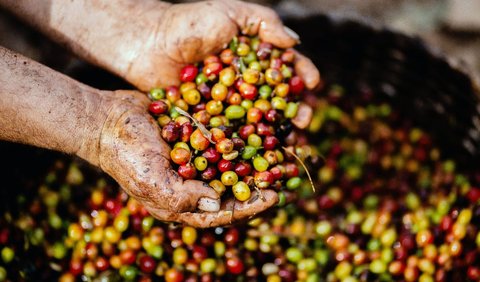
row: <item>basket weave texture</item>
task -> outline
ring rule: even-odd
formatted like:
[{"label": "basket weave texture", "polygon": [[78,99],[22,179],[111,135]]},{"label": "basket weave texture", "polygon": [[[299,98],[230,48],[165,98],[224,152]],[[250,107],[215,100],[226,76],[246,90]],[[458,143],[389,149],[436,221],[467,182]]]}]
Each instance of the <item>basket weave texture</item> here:
[{"label": "basket weave texture", "polygon": [[375,95],[380,95],[403,113],[411,117],[415,124],[432,134],[447,156],[456,159],[460,165],[475,168],[480,168],[480,96],[478,90],[466,72],[449,64],[444,56],[433,51],[420,40],[383,28],[375,27],[369,24],[351,20],[334,18],[324,15],[317,15],[306,18],[295,18],[285,19],[286,24],[299,33],[302,43],[298,49],[312,59],[319,69],[326,84],[338,83],[345,87],[347,95],[354,95],[361,92],[362,88],[368,85]]}]

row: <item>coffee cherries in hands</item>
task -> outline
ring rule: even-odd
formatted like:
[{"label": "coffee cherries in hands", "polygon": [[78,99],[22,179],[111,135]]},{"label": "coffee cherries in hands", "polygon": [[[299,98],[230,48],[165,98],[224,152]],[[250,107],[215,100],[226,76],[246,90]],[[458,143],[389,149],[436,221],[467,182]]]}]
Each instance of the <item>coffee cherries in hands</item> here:
[{"label": "coffee cherries in hands", "polygon": [[292,188],[287,183],[291,177],[286,172],[286,168],[297,165],[295,158],[290,154],[296,149],[286,142],[285,138],[292,131],[293,125],[301,129],[307,127],[312,110],[301,101],[305,86],[300,77],[295,75],[293,64],[295,60],[295,53],[291,50],[281,50],[266,42],[262,42],[256,37],[241,36],[232,40],[228,47],[216,55],[209,56],[197,65],[187,65],[180,71],[181,86],[171,86],[165,89],[152,89],[149,96],[152,101],[148,111],[158,120],[163,139],[173,147],[170,156],[174,167],[183,179],[198,179],[206,182],[221,195],[228,194],[240,201],[248,201],[251,196],[251,190],[272,189],[279,191]]}]

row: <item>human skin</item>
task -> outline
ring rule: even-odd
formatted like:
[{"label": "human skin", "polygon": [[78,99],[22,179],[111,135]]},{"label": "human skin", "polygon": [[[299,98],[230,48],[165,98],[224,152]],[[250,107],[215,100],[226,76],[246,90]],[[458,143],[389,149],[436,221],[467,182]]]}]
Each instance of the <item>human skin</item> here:
[{"label": "human skin", "polygon": [[[137,91],[102,91],[88,87],[5,49],[0,49],[2,69],[0,76],[1,139],[24,143],[77,155],[107,172],[133,197],[140,201],[156,217],[162,220],[180,222],[199,227],[208,227],[228,224],[254,215],[274,205],[279,200],[275,192],[267,190],[263,193],[265,200],[241,203],[232,199],[223,202],[221,211],[216,213],[194,213],[198,200],[202,197],[216,199],[219,195],[199,181],[184,181],[169,167],[169,147],[160,137],[158,127],[146,111],[148,99]],[[153,0],[77,0],[73,1],[55,0],[0,0],[1,5],[85,59],[118,75],[142,90],[178,83],[178,73],[183,65],[199,61],[208,55],[219,51],[240,31],[249,34],[258,34],[262,39],[283,48],[292,47],[298,40],[295,35],[285,29],[274,12],[261,6],[234,1],[209,1],[197,3],[173,5]],[[299,54],[295,69],[311,89],[319,83],[319,72],[308,59]]]}]

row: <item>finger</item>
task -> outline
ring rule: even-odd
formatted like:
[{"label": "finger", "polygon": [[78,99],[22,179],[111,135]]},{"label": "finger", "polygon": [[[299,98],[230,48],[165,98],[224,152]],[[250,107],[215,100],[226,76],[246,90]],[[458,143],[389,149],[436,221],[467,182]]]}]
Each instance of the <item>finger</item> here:
[{"label": "finger", "polygon": [[154,217],[162,221],[175,222],[181,223],[197,228],[207,228],[221,226],[230,224],[230,220],[232,217],[232,211],[221,210],[221,211],[213,213],[192,213],[194,212],[177,213],[172,211],[161,209],[156,208],[151,206],[145,206],[148,212]]},{"label": "finger", "polygon": [[296,56],[295,57],[295,70],[297,74],[301,77],[305,84],[308,89],[313,89],[318,86],[321,80],[319,71],[310,59],[306,57],[299,52],[295,51]]},{"label": "finger", "polygon": [[290,29],[284,26],[279,17],[272,9],[260,5],[240,2],[233,2],[235,7],[232,7],[230,17],[240,28],[243,33],[250,35],[258,34],[263,41],[269,42],[281,48],[287,48],[292,47],[299,42],[299,36]]},{"label": "finger", "polygon": [[285,197],[285,204],[288,204],[294,202],[298,197],[298,193],[296,193],[288,191],[283,191],[283,193]]},{"label": "finger", "polygon": [[292,119],[292,123],[298,128],[300,129],[304,129],[308,127],[312,119],[313,115],[313,111],[312,107],[305,103],[300,103],[298,108],[297,115]]},{"label": "finger", "polygon": [[278,203],[278,195],[275,191],[271,190],[259,190],[262,192],[253,191],[251,196],[249,200],[243,202],[233,199],[229,199],[225,200],[222,204],[222,210],[234,210],[234,220],[238,220],[251,217],[269,208]]},{"label": "finger", "polygon": [[221,226],[232,224],[234,222],[250,218],[274,205],[278,202],[278,197],[277,193],[271,190],[263,190],[262,192],[264,200],[260,199],[256,191],[252,193],[252,201],[239,202],[232,199],[228,200],[222,205],[222,209],[218,212],[212,213],[211,212],[197,213],[192,212],[178,213],[171,211],[160,209],[150,205],[145,205],[145,208],[156,218],[164,221],[179,222],[198,228],[205,228]]},{"label": "finger", "polygon": [[195,180],[189,180],[183,181],[180,179],[176,179],[179,181],[172,183],[173,191],[177,194],[174,201],[172,201],[169,205],[170,210],[179,212],[192,211],[196,209],[201,198],[219,199],[218,193],[211,187],[207,183]]},{"label": "finger", "polygon": [[271,190],[262,190],[263,201],[255,190],[252,194],[251,199],[244,202],[232,199],[229,199],[224,202],[220,211],[216,213],[184,213],[180,215],[180,220],[186,224],[200,228],[204,228],[228,225],[238,221],[248,219],[262,212],[275,205],[278,201],[278,196],[276,192]]}]

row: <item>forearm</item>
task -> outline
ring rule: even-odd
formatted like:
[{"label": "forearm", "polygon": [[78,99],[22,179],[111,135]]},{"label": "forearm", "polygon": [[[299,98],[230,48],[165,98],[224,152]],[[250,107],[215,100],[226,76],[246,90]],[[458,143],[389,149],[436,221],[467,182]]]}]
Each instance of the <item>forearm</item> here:
[{"label": "forearm", "polygon": [[[19,17],[34,27],[40,30],[54,40],[67,47],[81,57],[120,76],[125,77],[129,70],[131,62],[141,55],[143,45],[149,43],[150,38],[137,38],[145,35],[144,29],[150,29],[152,18],[161,18],[162,10],[166,9],[170,4],[154,0],[79,0],[72,1],[58,0],[0,0],[0,5]],[[108,44],[102,44],[106,42],[118,42],[114,49]],[[126,24],[133,20],[137,24]],[[156,35],[146,35],[151,37]]]},{"label": "forearm", "polygon": [[0,46],[0,139],[8,141],[17,142],[78,155],[88,160],[95,162],[93,157],[98,151],[98,143],[89,137],[100,134],[99,124],[104,117],[103,110],[105,98],[99,91],[77,82],[48,68],[4,48]]}]

